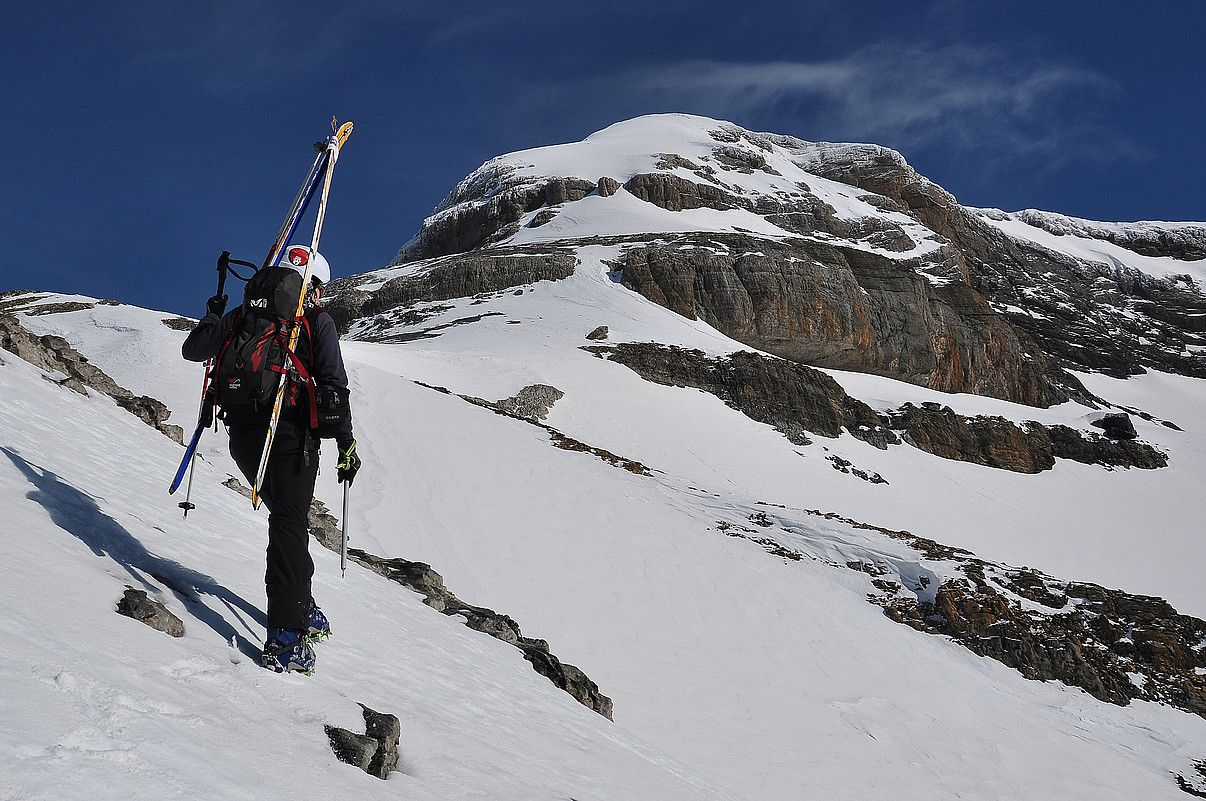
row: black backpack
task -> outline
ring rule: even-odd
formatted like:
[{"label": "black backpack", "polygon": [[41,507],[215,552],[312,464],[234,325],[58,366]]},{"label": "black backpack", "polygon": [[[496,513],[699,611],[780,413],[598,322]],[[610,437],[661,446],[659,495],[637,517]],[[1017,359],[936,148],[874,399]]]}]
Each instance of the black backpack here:
[{"label": "black backpack", "polygon": [[[270,419],[279,381],[286,382],[281,416],[306,417],[311,429],[318,428],[316,390],[309,367],[289,346],[290,323],[294,318],[302,285],[302,276],[293,269],[269,266],[258,271],[248,282],[240,308],[236,311],[231,331],[215,358],[215,399],[227,424],[264,424]],[[299,340],[304,335],[312,347],[309,319],[304,315],[297,320]]]}]

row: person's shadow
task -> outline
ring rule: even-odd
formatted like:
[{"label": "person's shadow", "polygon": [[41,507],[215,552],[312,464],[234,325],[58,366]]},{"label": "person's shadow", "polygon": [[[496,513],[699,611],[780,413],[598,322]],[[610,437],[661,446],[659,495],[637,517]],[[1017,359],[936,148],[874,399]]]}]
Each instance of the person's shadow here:
[{"label": "person's shadow", "polygon": [[[177,596],[192,616],[212,629],[227,642],[235,639],[241,652],[250,658],[258,659],[261,650],[253,643],[260,638],[248,619],[261,627],[266,626],[266,615],[253,605],[209,576],[148,551],[140,541],[101,509],[92,497],[60,479],[55,473],[29,462],[7,446],[0,449],[35,487],[25,496],[45,507],[54,523],[83,542],[98,556],[111,558],[152,595],[162,596],[161,584]],[[220,600],[253,639],[243,636],[218,611],[211,609],[199,599],[200,593]]]}]

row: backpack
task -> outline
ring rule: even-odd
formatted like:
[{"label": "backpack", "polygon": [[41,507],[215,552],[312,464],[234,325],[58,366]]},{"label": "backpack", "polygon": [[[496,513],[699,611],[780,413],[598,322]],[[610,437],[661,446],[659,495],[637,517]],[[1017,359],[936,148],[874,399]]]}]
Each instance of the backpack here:
[{"label": "backpack", "polygon": [[[279,381],[286,382],[281,415],[306,419],[310,429],[318,428],[318,407],[315,384],[307,364],[289,346],[290,323],[294,318],[302,286],[302,276],[292,268],[268,267],[258,271],[248,282],[240,308],[236,310],[230,333],[215,357],[215,399],[227,424],[264,424],[270,419]],[[304,315],[295,321],[300,326],[299,337],[305,336],[313,352],[309,316]]]}]

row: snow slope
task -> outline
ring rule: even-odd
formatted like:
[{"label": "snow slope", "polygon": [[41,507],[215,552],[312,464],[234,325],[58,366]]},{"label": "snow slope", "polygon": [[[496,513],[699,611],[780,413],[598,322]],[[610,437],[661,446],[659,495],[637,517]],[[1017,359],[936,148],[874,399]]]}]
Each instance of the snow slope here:
[{"label": "snow slope", "polygon": [[[164,490],[182,449],[103,397],[84,397],[42,379],[40,371],[5,352],[0,370],[0,505],[3,509],[4,592],[0,594],[0,627],[6,643],[0,665],[0,799],[262,798],[333,797],[443,799],[728,798],[636,737],[581,706],[531,670],[518,651],[428,609],[417,596],[355,565],[341,582],[337,556],[315,547],[317,593],[334,622],[335,637],[323,646],[316,677],[276,676],[257,667],[257,649],[262,637],[264,519],[240,496],[218,485],[223,473],[203,463],[198,470],[201,508],[185,522]],[[333,759],[322,727],[325,723],[361,730],[359,701],[402,718],[402,771],[383,783]],[[113,613],[125,585],[147,590],[184,619],[188,634],[178,641]],[[151,313],[126,308],[114,311],[133,329],[153,318]],[[179,340],[179,333],[143,328],[146,339]]]},{"label": "snow slope", "polygon": [[[276,758],[285,748],[246,741],[253,721],[310,738],[291,766],[372,783],[331,761],[317,723],[353,724],[356,700],[402,716],[412,765],[396,782],[405,797],[472,797],[506,774],[496,798],[574,786],[575,798],[900,798],[1177,798],[1170,776],[1206,754],[1206,720],[1151,703],[1114,707],[1058,683],[1040,684],[950,642],[895,625],[866,600],[867,576],[840,568],[849,559],[887,560],[908,575],[941,575],[943,567],[837,521],[820,521],[801,510],[818,508],[922,534],[990,557],[1008,553],[1051,572],[1126,586],[1168,595],[1190,612],[1206,608],[1196,579],[1191,490],[1200,477],[1202,434],[1180,403],[1159,405],[1142,383],[1124,381],[1126,404],[1146,404],[1189,429],[1182,434],[1138,421],[1142,436],[1170,449],[1173,467],[1154,472],[1069,465],[1033,477],[935,459],[907,447],[880,452],[848,436],[801,448],[701,392],[647,384],[629,370],[581,351],[582,335],[602,322],[616,341],[669,341],[721,354],[741,347],[701,323],[678,317],[609,281],[605,248],[583,249],[575,276],[455,307],[411,329],[489,312],[499,313],[403,345],[345,342],[366,469],[354,489],[353,544],[378,554],[427,561],[465,598],[506,612],[593,678],[615,702],[614,726],[576,704],[528,669],[515,651],[466,631],[363,570],[339,583],[330,553],[319,555],[320,597],[337,627],[313,682],[262,674],[247,661],[229,666],[227,633],[256,640],[255,615],[212,602],[220,634],[197,625],[181,644],[137,627],[107,609],[128,577],[92,555],[27,494],[32,478],[0,461],[0,491],[43,547],[77,551],[64,576],[92,587],[85,626],[63,600],[37,629],[62,627],[106,657],[64,660],[62,642],[39,645],[27,629],[17,669],[36,700],[11,710],[23,720],[55,694],[52,677],[62,670],[148,705],[165,699],[201,717],[202,742],[242,742],[249,763]],[[3,434],[6,446],[96,498],[102,509],[149,549],[198,571],[258,606],[263,522],[222,486],[222,438],[211,436],[186,530],[162,489],[180,449],[133,418],[39,380],[10,359],[0,375],[20,388],[3,413],[21,421]],[[26,325],[61,332],[128,387],[162,397],[177,393],[187,427],[196,377],[176,359],[180,337],[142,310],[99,306],[92,310],[25,318]],[[567,435],[649,465],[652,478],[628,473],[590,455],[551,448],[546,431],[417,384],[416,380],[493,400],[540,381],[567,392],[547,420]],[[73,429],[42,433],[51,419],[104,419],[104,442],[133,435],[149,456],[137,472]],[[1075,423],[1091,411],[1071,404],[1043,411],[970,396],[940,396],[958,410]],[[807,557],[793,562],[718,529],[770,510],[780,542]],[[926,399],[928,391],[884,379],[835,373],[853,394],[881,405]],[[248,712],[223,733],[206,694],[216,685]],[[132,664],[119,661],[130,650],[104,631],[131,625],[153,650]],[[41,755],[72,739],[64,710],[57,729],[28,724]],[[829,453],[882,473],[891,483],[873,486],[830,468]],[[164,751],[193,748],[189,725],[157,721]],[[5,752],[26,788],[45,770],[12,743]],[[36,550],[25,567],[24,590],[45,595],[36,566],[56,560]],[[139,743],[150,723],[99,729],[119,744]],[[1199,397],[1202,383],[1170,376],[1153,391]],[[169,675],[180,661],[207,666],[183,682]],[[319,491],[332,507],[339,497],[329,468]],[[531,698],[515,721],[514,684]],[[1134,542],[1130,505],[1150,541]],[[128,352],[112,330],[138,329]],[[291,699],[285,723],[270,716],[283,698]],[[115,702],[75,700],[83,710]],[[258,788],[252,773],[230,780]],[[200,777],[205,762],[185,764]]]}]

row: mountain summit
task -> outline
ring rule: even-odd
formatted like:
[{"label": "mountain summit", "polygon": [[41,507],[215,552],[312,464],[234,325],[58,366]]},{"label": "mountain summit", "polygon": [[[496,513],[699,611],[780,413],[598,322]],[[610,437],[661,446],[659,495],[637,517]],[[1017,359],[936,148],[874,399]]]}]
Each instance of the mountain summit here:
[{"label": "mountain summit", "polygon": [[[701,319],[737,341],[796,362],[888,376],[946,392],[969,392],[1041,407],[1086,394],[1068,369],[1092,369],[1123,377],[1150,367],[1188,375],[1206,376],[1206,341],[1200,321],[1206,313],[1206,225],[1175,223],[1106,224],[1029,211],[1016,214],[962,207],[949,192],[914,171],[899,153],[876,145],[807,142],[790,136],[751,132],[725,121],[675,114],[647,116],[616,124],[575,143],[527,150],[491,159],[464,179],[399,251],[397,265],[440,265],[441,272],[472,263],[484,282],[464,286],[469,294],[523,279],[564,277],[566,255],[587,244],[618,247],[612,267],[623,285],[684,316]],[[366,299],[353,292],[340,303],[346,319],[389,310],[395,284]]]}]

